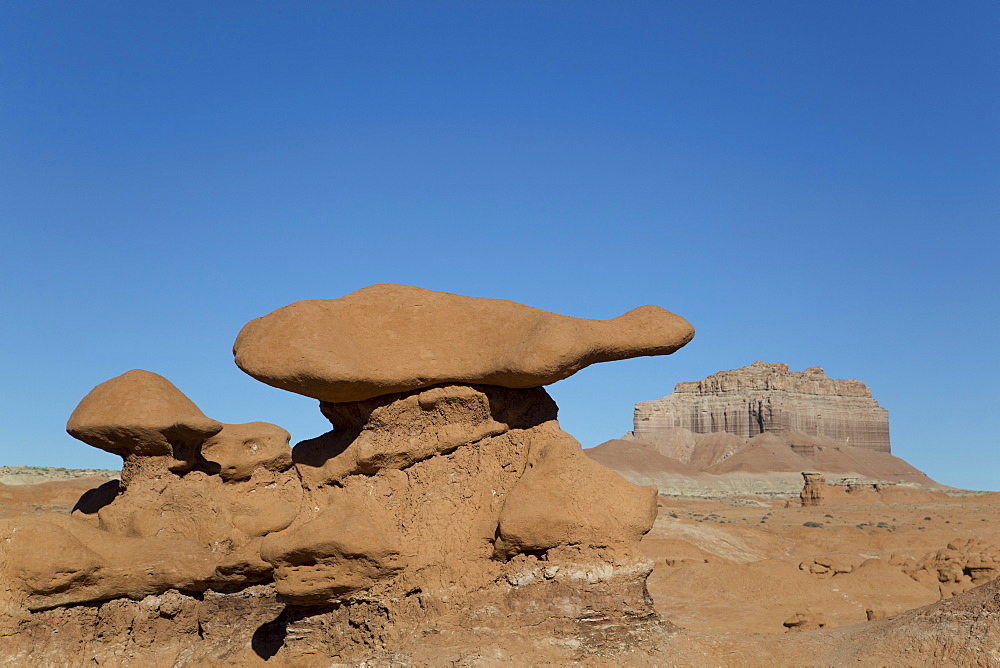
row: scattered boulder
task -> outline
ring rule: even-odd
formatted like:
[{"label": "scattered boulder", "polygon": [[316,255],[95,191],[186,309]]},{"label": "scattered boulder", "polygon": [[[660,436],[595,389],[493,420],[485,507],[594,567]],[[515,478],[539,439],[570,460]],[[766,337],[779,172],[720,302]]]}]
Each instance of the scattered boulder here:
[{"label": "scattered boulder", "polygon": [[795,612],[790,618],[782,623],[788,632],[797,632],[821,629],[826,627],[828,623],[826,617],[823,613],[810,610]]},{"label": "scattered boulder", "polygon": [[855,570],[867,558],[859,554],[843,553],[832,553],[830,554],[814,556],[800,562],[799,569],[819,577],[831,577],[848,574]]}]

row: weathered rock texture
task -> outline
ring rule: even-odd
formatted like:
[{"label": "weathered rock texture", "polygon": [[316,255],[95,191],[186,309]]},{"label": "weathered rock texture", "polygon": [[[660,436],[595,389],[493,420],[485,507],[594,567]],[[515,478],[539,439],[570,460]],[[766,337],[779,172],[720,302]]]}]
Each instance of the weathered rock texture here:
[{"label": "weathered rock texture", "polygon": [[[101,384],[83,399],[66,428],[81,441],[124,457],[121,478],[83,495],[70,516],[0,523],[0,634],[28,638],[36,662],[56,658],[152,664],[275,661],[287,665],[432,660],[418,652],[445,633],[445,643],[492,652],[487,660],[525,662],[534,656],[505,649],[526,628],[539,643],[560,645],[552,660],[576,660],[591,652],[579,637],[627,638],[659,626],[644,584],[653,566],[638,547],[657,516],[656,488],[635,486],[589,458],[556,421],[557,407],[541,387],[594,362],[675,351],[694,334],[684,319],[654,307],[643,307],[610,322],[577,320],[498,300],[481,300],[399,286],[375,286],[338,300],[297,303],[246,325],[235,346],[238,363],[263,381],[317,398],[333,430],[289,449],[287,431],[266,423],[229,425],[210,419],[164,377],[137,369]],[[617,640],[612,655],[629,649]],[[10,652],[0,657],[18,660],[26,655]]]},{"label": "weathered rock texture", "polygon": [[515,388],[540,387],[565,378],[591,364],[641,356],[670,354],[686,344],[695,335],[692,327],[685,319],[656,306],[642,306],[611,320],[587,320],[558,315],[505,300],[475,298],[399,285],[374,285],[334,300],[308,300],[294,303],[248,323],[240,333],[233,348],[237,365],[251,376],[269,385],[328,402],[350,402],[442,384],[481,384]]},{"label": "weathered rock texture", "polygon": [[654,439],[679,427],[698,434],[724,432],[746,439],[765,432],[799,432],[808,436],[823,437],[848,446],[890,453],[888,411],[880,407],[865,384],[857,380],[828,378],[821,367],[812,367],[802,372],[790,372],[787,364],[758,362],[747,367],[716,373],[700,381],[679,383],[672,394],[654,401],[639,402],[635,408],[633,433],[638,438]]},{"label": "weathered rock texture", "polygon": [[913,562],[900,561],[899,566],[912,578],[939,592],[942,598],[949,598],[1000,577],[1000,546],[988,544],[976,539],[958,539],[949,543],[945,549],[926,554],[923,558]]},{"label": "weathered rock texture", "polygon": [[799,495],[802,507],[810,507],[849,503],[919,503],[949,498],[943,487],[936,489],[928,485],[910,481],[894,482],[881,481],[851,477],[840,477],[828,482],[823,474],[814,472],[803,472],[804,485]]},{"label": "weathered rock texture", "polygon": [[147,371],[134,370],[100,385],[87,395],[70,418],[67,429],[79,439],[123,456],[122,476],[82,495],[71,515],[11,520],[0,523],[0,610],[14,614],[0,615],[0,633],[26,621],[16,613],[130,596],[156,595],[171,589],[193,592],[241,587],[271,579],[272,568],[259,554],[263,535],[288,527],[298,511],[303,490],[292,464],[287,431],[269,424],[224,425],[208,418],[166,378]]}]

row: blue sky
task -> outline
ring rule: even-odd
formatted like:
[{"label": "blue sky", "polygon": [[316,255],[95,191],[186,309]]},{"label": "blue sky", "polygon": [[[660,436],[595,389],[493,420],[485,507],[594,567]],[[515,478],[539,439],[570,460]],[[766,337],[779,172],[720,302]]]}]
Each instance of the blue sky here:
[{"label": "blue sky", "polygon": [[667,395],[677,383],[764,359],[865,381],[890,413],[893,451],[947,485],[1000,490],[1000,446],[995,417],[1000,399],[998,221],[1000,210],[1000,5],[994,2],[530,2],[474,3],[32,2],[0,4],[0,365],[0,464],[117,468],[119,460],[66,436],[65,419],[92,386],[134,367],[166,375],[210,416],[224,422],[275,421],[301,440],[327,430],[314,401],[260,385],[232,364],[231,344],[244,322],[298,299],[338,297],[371,283],[401,283],[469,295],[506,298],[572,316],[606,318],[650,302],[686,316],[699,331],[693,343],[672,356],[597,365],[551,387],[565,428],[588,447],[628,431],[634,402]]}]

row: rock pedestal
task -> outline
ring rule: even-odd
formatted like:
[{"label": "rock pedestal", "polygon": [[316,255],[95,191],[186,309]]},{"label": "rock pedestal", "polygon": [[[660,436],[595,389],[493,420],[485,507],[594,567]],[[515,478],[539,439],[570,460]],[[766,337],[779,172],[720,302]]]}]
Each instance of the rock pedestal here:
[{"label": "rock pedestal", "polygon": [[265,423],[229,425],[210,419],[164,377],[137,369],[97,386],[80,404],[67,427],[74,437],[124,457],[122,478],[85,494],[70,518],[0,524],[0,634],[29,640],[30,650],[13,648],[2,656],[11,660],[129,662],[152,664],[276,662],[293,666],[373,661],[576,661],[600,649],[608,656],[628,650],[628,643],[659,624],[644,584],[653,566],[637,546],[656,518],[656,488],[635,486],[589,458],[556,421],[557,407],[542,387],[597,361],[673,352],[694,335],[685,320],[657,307],[642,307],[611,321],[586,321],[547,313],[502,300],[480,300],[398,286],[376,286],[335,301],[295,303],[244,327],[236,344],[237,362],[258,380],[319,399],[333,430],[289,448],[287,431]]}]

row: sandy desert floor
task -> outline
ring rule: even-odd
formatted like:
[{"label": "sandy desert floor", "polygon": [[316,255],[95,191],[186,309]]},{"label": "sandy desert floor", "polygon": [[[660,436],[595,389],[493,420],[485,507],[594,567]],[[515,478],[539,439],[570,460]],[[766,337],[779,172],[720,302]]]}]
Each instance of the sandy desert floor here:
[{"label": "sandy desert floor", "polygon": [[[710,632],[782,633],[818,627],[832,628],[885,617],[934,602],[955,590],[972,589],[974,576],[985,577],[990,572],[973,570],[995,555],[1000,542],[1000,493],[920,502],[857,502],[801,508],[796,500],[767,502],[748,498],[741,502],[753,505],[737,506],[719,502],[661,496],[659,516],[652,530],[643,540],[643,548],[657,564],[647,584],[659,614],[685,629]],[[917,580],[906,574],[927,558],[938,568],[931,579],[927,570]],[[945,570],[949,581],[940,583],[940,570]],[[800,624],[784,626],[798,616]],[[950,559],[955,566],[940,567]]]},{"label": "sandy desert floor", "polygon": [[[658,520],[641,545],[656,565],[647,585],[660,616],[678,627],[679,635],[662,647],[678,664],[697,665],[700,657],[710,657],[735,666],[764,659],[806,661],[818,641],[836,649],[840,631],[829,634],[831,629],[884,618],[927,605],[969,589],[1000,573],[1000,492],[975,496],[926,499],[901,497],[889,503],[871,499],[802,508],[797,499],[773,500],[749,497],[720,501],[661,496]],[[69,512],[82,492],[104,481],[97,477],[29,485],[0,485],[0,518]],[[852,638],[868,625],[843,630]],[[794,633],[820,629],[819,635]]]}]

